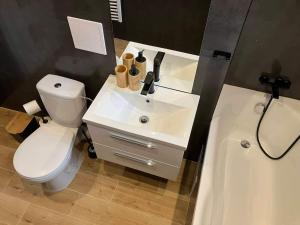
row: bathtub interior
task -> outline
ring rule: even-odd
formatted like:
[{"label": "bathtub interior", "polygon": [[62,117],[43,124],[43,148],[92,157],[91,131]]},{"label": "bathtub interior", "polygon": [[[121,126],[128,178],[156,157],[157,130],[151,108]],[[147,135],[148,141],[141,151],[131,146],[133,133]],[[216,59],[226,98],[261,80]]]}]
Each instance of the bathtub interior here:
[{"label": "bathtub interior", "polygon": [[[211,125],[204,162],[197,203],[193,224],[210,225],[263,225],[267,224],[278,225],[293,225],[300,224],[300,142],[295,147],[284,159],[275,162],[265,157],[258,147],[255,136],[256,126],[261,115],[255,106],[259,103],[267,104],[270,95],[228,85],[224,85]],[[273,155],[278,155],[300,134],[300,101],[282,97],[278,100],[274,100],[269,109],[262,124],[260,134],[263,146]],[[248,140],[251,144],[250,148],[244,149],[239,142],[244,139]]]},{"label": "bathtub interior", "polygon": [[[270,97],[270,95],[260,92],[251,90],[228,85],[224,85],[213,119],[220,117],[223,122],[220,123],[218,131],[219,135],[218,136],[221,140],[229,137],[242,138],[246,136],[250,138],[252,142],[256,144],[256,139],[255,135],[258,122],[262,112],[258,112],[256,105],[262,104],[266,105]],[[260,130],[260,139],[263,145],[272,155],[277,156],[293,142],[300,133],[300,101],[284,97],[280,97],[279,99],[274,99],[271,104],[262,122]]]}]

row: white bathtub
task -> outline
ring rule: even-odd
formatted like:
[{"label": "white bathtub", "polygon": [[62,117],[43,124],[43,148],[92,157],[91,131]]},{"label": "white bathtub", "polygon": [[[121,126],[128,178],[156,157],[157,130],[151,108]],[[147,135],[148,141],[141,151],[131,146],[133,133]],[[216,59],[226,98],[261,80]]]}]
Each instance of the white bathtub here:
[{"label": "white bathtub", "polygon": [[[269,96],[263,93],[228,85],[224,85],[211,125],[206,150],[193,221],[193,225],[300,225],[300,143],[296,144],[293,150],[282,159],[278,161],[273,161],[267,158],[259,148],[255,136],[256,129],[262,107],[254,107],[258,103],[266,103]],[[273,156],[277,156],[300,134],[300,101],[281,97],[280,99],[273,101],[262,123],[260,134],[262,144]],[[252,145],[248,149],[241,147],[241,140],[248,140]]]}]

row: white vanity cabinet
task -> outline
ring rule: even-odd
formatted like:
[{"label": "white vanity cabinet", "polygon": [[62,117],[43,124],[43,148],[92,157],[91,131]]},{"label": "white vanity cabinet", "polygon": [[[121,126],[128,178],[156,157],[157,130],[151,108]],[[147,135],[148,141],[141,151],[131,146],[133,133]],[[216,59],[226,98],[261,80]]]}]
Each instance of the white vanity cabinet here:
[{"label": "white vanity cabinet", "polygon": [[133,168],[148,173],[168,179],[175,180],[177,177],[183,157],[184,150],[180,149],[143,137],[126,133],[125,132],[112,130],[97,126],[91,125],[87,125],[97,154],[97,157],[109,161],[128,167]]},{"label": "white vanity cabinet", "polygon": [[[98,158],[109,161],[168,179],[175,180],[179,172],[184,152],[187,147],[198,104],[199,100],[199,96],[169,89],[161,87],[155,87],[155,93],[145,96],[140,94],[140,91],[132,91],[126,88],[117,88],[115,76],[110,75],[83,117],[83,121],[87,123],[89,132],[91,136]],[[146,118],[146,122],[142,120]]]}]

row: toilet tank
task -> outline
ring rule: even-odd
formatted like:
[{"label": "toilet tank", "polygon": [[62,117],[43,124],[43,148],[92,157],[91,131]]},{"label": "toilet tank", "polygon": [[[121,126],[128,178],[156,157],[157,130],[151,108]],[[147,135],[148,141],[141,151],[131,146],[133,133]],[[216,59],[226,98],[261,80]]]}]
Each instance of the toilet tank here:
[{"label": "toilet tank", "polygon": [[39,81],[36,86],[43,103],[48,113],[52,120],[59,124],[63,126],[76,128],[80,126],[82,122],[82,117],[86,110],[86,100],[81,97],[85,97],[85,93],[84,84],[78,81],[56,75],[48,74]]}]

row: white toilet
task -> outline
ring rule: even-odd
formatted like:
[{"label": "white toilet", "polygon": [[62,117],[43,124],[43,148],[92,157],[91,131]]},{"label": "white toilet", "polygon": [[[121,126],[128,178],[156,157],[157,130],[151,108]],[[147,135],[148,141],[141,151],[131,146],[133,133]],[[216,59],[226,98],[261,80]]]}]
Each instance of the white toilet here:
[{"label": "white toilet", "polygon": [[77,131],[82,122],[82,117],[86,110],[85,91],[83,83],[71,79],[49,74],[40,80],[36,86],[43,103],[52,120],[44,124],[23,141],[15,153],[13,160],[14,168],[21,177],[32,182],[42,183],[45,192],[54,192],[61,191],[69,185],[75,176],[82,162],[83,158],[80,151],[74,147],[75,140],[77,135]]}]

